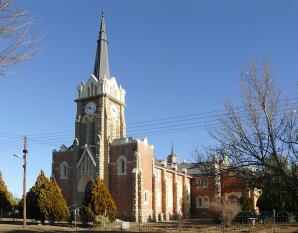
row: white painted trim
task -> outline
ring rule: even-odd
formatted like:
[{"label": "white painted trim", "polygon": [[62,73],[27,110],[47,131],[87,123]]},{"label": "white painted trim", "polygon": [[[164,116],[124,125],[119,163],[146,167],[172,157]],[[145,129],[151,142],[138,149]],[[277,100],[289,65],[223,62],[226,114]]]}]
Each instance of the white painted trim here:
[{"label": "white painted trim", "polygon": [[90,156],[89,157],[91,160],[94,166],[95,167],[96,167],[96,163],[94,159],[91,151],[89,150],[88,145],[85,145],[85,149],[77,165],[77,169],[78,168],[80,164],[81,164],[83,159],[86,155],[86,154]]}]

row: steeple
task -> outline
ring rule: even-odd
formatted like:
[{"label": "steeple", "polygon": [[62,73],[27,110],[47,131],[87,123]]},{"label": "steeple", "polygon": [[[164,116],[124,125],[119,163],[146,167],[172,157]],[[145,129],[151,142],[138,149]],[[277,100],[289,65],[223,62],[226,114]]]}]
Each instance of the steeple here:
[{"label": "steeple", "polygon": [[171,152],[168,156],[167,159],[167,163],[170,164],[178,164],[178,160],[177,156],[174,152],[174,145],[172,142]]},{"label": "steeple", "polygon": [[98,79],[101,79],[105,77],[110,78],[109,62],[108,55],[108,43],[107,39],[105,22],[104,18],[104,14],[102,11],[102,16],[100,28],[99,37],[97,43],[97,48],[95,60],[93,75]]}]

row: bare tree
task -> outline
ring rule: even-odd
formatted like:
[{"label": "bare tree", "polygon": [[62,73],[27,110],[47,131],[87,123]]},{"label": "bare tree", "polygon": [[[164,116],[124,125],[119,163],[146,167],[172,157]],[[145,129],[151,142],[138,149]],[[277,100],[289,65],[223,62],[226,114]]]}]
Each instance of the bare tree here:
[{"label": "bare tree", "polygon": [[210,204],[210,207],[217,216],[218,214],[218,217],[222,217],[222,218],[224,222],[225,226],[231,226],[232,221],[234,220],[236,216],[240,213],[241,209],[239,205],[239,204],[232,203],[227,200],[223,200],[219,201],[219,200]]},{"label": "bare tree", "polygon": [[[218,119],[218,126],[209,131],[214,139],[218,142],[216,148],[212,147],[203,152],[194,151],[199,165],[215,175],[225,173],[225,176],[231,175],[233,176],[238,175],[250,182],[251,186],[261,188],[269,182],[276,181],[298,201],[298,115],[297,111],[298,107],[296,98],[291,99],[283,97],[281,93],[275,85],[273,78],[272,69],[269,64],[264,64],[260,70],[253,60],[249,66],[249,71],[242,74],[241,98],[243,106],[239,107],[230,102],[225,102],[225,108],[226,112]],[[216,162],[218,160],[218,166],[209,166],[204,161],[214,160],[214,154]]]},{"label": "bare tree", "polygon": [[32,27],[33,21],[25,10],[21,9],[17,9],[13,6],[14,0],[1,0],[0,3],[0,77],[3,77],[10,73],[10,68],[17,64],[19,64],[29,60],[37,51],[35,47],[38,41],[37,37],[33,33]]}]

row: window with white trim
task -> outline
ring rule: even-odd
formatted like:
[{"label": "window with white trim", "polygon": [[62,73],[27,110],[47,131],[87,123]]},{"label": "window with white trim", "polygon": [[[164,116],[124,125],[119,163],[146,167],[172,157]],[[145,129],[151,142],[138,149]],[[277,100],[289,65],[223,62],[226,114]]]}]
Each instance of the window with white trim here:
[{"label": "window with white trim", "polygon": [[161,174],[160,170],[156,169],[154,169],[154,173],[155,179],[156,181],[160,181],[160,172]]},{"label": "window with white trim", "polygon": [[196,199],[196,208],[208,208],[209,206],[209,197],[207,196],[197,196]]},{"label": "window with white trim", "polygon": [[127,160],[124,156],[120,156],[117,161],[117,175],[126,175],[127,165]]},{"label": "window with white trim", "polygon": [[197,187],[201,188],[205,188],[208,187],[208,179],[204,178],[198,178],[196,181],[196,183]]},{"label": "window with white trim", "polygon": [[67,179],[68,177],[68,165],[66,161],[63,161],[60,165],[60,179]]},{"label": "window with white trim", "polygon": [[201,197],[197,197],[196,200],[196,208],[202,208],[203,204],[202,206],[202,198]]}]

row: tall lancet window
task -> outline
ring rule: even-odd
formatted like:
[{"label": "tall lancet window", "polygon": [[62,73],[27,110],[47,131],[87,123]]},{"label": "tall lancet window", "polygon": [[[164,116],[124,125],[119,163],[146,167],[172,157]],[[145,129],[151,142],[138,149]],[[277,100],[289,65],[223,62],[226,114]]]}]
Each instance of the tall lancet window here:
[{"label": "tall lancet window", "polygon": [[81,137],[81,144],[84,145],[86,144],[86,138],[87,124],[86,123],[82,123],[81,126],[81,132],[82,130]]},{"label": "tall lancet window", "polygon": [[90,122],[89,125],[89,144],[91,145],[95,145],[95,122]]},{"label": "tall lancet window", "polygon": [[82,130],[82,134],[81,142],[82,140],[82,145],[86,144],[91,145],[95,145],[96,135],[96,116],[94,115],[90,116],[86,115],[83,117],[81,129]]},{"label": "tall lancet window", "polygon": [[97,95],[98,93],[97,85],[96,84],[94,88],[95,92],[94,90],[95,93],[93,94]]}]

